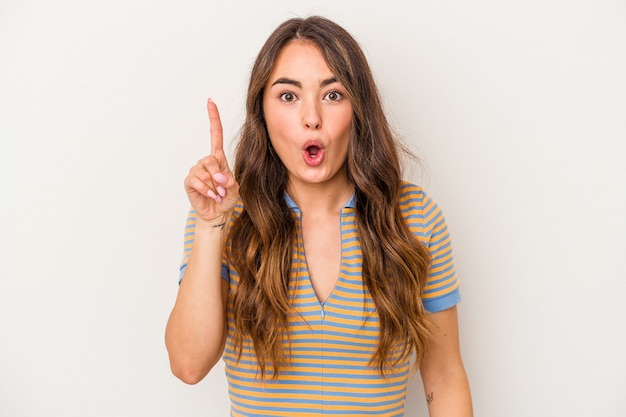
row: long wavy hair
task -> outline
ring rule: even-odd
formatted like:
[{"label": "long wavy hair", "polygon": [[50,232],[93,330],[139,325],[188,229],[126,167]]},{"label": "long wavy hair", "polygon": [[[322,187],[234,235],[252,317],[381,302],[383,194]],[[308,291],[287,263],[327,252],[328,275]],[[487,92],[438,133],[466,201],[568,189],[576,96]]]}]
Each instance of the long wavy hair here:
[{"label": "long wavy hair", "polygon": [[396,139],[386,118],[372,73],[363,52],[353,37],[340,26],[325,18],[314,16],[305,19],[295,18],[282,23],[270,36],[260,51],[252,69],[247,96],[245,120],[236,150],[234,170],[244,208],[229,231],[230,255],[240,281],[231,295],[235,348],[240,358],[245,343],[252,342],[262,377],[270,373],[274,379],[289,362],[289,352],[284,343],[289,340],[288,328],[289,316],[294,315],[289,292],[293,248],[298,233],[292,213],[284,198],[288,180],[287,170],[271,145],[264,119],[263,93],[280,50],[292,40],[306,40],[318,46],[328,66],[340,83],[345,87],[353,109],[351,134],[345,172],[355,188],[357,225],[363,254],[362,276],[375,304],[380,323],[380,333],[376,350],[370,362],[383,375],[392,367],[412,354],[416,355],[415,370],[424,354],[433,325],[421,301],[421,295],[431,262],[429,252],[410,232],[400,213],[399,201],[402,182],[400,151],[405,150]]}]

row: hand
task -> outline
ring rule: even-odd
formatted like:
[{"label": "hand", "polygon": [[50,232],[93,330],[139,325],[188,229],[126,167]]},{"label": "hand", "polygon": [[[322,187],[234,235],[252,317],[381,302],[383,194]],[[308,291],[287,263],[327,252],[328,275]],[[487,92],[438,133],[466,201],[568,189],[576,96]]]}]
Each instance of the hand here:
[{"label": "hand", "polygon": [[222,219],[232,212],[239,197],[239,187],[229,167],[223,148],[223,130],[217,106],[210,98],[207,103],[207,108],[210,124],[211,154],[201,159],[190,170],[184,182],[186,192],[193,209],[197,212],[197,221],[211,222],[217,219]]}]

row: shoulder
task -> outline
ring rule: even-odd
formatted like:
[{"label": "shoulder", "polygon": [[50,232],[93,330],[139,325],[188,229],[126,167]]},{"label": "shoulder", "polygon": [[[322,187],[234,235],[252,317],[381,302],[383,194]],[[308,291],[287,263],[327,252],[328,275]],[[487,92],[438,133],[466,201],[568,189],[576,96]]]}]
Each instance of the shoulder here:
[{"label": "shoulder", "polygon": [[432,200],[421,186],[406,181],[402,183],[398,204],[401,212],[405,218],[408,215],[415,215],[418,213],[427,213],[433,210],[438,210],[436,203]]},{"label": "shoulder", "polygon": [[445,228],[445,219],[441,210],[435,201],[418,185],[407,182],[403,182],[398,203],[400,212],[404,220],[415,235],[425,242],[427,242],[435,231],[441,228]]},{"label": "shoulder", "polygon": [[400,194],[400,204],[409,204],[422,203],[426,197],[426,193],[422,187],[418,185],[405,181],[403,181],[401,185]]}]

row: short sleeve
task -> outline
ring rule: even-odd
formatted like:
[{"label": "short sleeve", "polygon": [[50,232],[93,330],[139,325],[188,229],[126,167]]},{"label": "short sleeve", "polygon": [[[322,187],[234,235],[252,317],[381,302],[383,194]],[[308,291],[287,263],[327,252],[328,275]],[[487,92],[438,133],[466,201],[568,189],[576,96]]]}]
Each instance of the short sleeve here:
[{"label": "short sleeve", "polygon": [[445,310],[452,307],[461,301],[459,285],[455,270],[453,256],[452,245],[444,215],[439,207],[420,187],[410,184],[405,184],[400,202],[401,211],[410,229],[429,251],[431,255],[431,268],[422,295],[422,301],[426,310],[432,313]]}]

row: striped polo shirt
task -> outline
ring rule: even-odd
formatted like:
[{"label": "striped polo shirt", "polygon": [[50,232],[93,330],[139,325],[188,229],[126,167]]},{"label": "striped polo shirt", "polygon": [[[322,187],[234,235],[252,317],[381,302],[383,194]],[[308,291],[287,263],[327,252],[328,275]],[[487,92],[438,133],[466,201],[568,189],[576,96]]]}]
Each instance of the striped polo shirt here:
[{"label": "striped polo shirt", "polygon": [[[228,308],[228,333],[223,359],[225,363],[231,403],[231,416],[312,416],[331,415],[354,416],[403,416],[407,384],[410,373],[410,362],[408,358],[399,364],[384,377],[369,362],[376,350],[379,332],[379,322],[374,303],[362,280],[362,255],[356,223],[354,196],[341,211],[341,265],[337,284],[326,301],[320,302],[309,279],[301,233],[294,249],[292,275],[289,290],[293,296],[294,313],[289,319],[290,348],[286,340],[284,346],[290,361],[289,367],[281,370],[277,381],[270,378],[261,381],[251,340],[244,341],[242,357],[238,361],[233,342],[233,317],[230,302]],[[428,197],[420,187],[404,183],[400,203],[401,212],[412,232],[429,250],[432,256],[431,271],[422,295],[424,306],[430,312],[442,311],[460,302],[459,284],[455,274],[450,240],[443,214],[434,201]],[[195,217],[192,210],[188,219],[185,243],[185,254],[181,268],[181,278],[193,243]],[[229,281],[231,292],[238,283],[238,275],[225,255],[223,266],[223,278]],[[292,199],[286,196],[299,229],[301,212]],[[241,212],[242,206],[238,205],[236,215]]]}]

